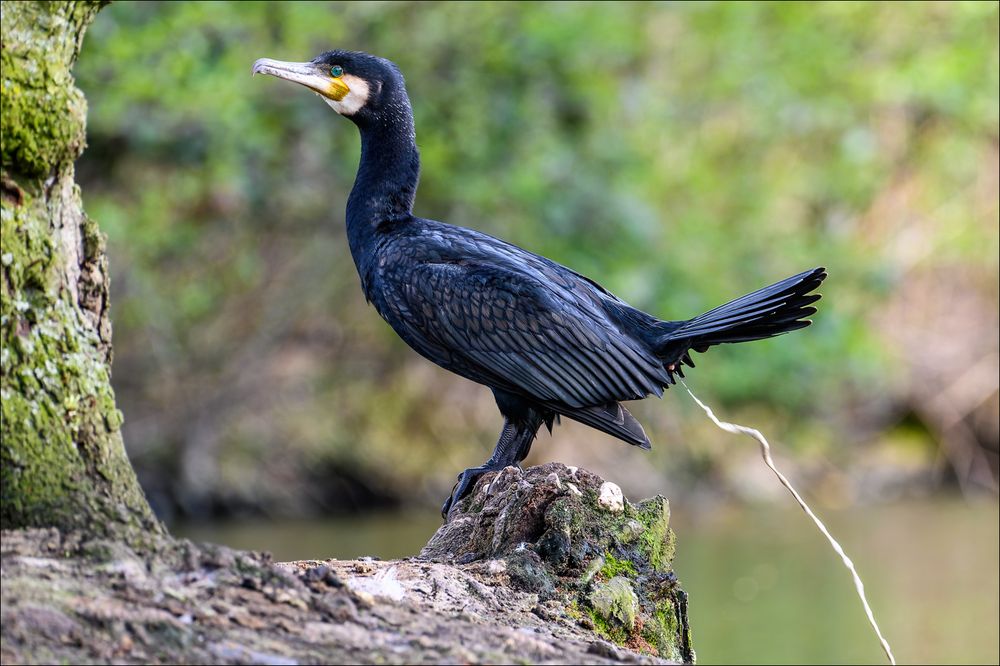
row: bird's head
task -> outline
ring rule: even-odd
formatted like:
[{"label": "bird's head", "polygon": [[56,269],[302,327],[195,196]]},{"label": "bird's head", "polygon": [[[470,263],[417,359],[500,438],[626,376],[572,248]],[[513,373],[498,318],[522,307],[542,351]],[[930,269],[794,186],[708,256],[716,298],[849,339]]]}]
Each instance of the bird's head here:
[{"label": "bird's head", "polygon": [[387,109],[395,109],[402,103],[409,107],[403,78],[397,66],[388,60],[365,53],[339,50],[333,50],[321,54],[309,62],[286,62],[265,58],[257,59],[252,68],[252,74],[263,73],[300,84],[314,91],[338,113],[359,123],[385,113]]}]

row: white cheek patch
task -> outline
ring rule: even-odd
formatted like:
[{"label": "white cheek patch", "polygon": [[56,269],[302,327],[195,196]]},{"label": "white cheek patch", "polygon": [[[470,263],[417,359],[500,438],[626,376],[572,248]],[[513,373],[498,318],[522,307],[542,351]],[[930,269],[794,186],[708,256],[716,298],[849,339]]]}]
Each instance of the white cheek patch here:
[{"label": "white cheek patch", "polygon": [[339,101],[324,97],[324,101],[339,114],[349,116],[354,114],[359,110],[367,103],[370,91],[369,86],[366,80],[349,74],[344,74],[341,80],[349,87],[349,92]]}]

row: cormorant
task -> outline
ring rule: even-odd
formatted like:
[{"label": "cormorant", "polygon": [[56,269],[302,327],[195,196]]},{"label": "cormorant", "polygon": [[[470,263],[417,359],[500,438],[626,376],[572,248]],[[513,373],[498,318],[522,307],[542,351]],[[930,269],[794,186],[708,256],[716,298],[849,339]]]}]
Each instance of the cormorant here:
[{"label": "cormorant", "polygon": [[251,70],[305,85],[361,130],[361,161],[346,207],[347,238],[367,300],[411,348],[441,367],[491,388],[505,423],[492,455],[485,464],[464,470],[442,509],[443,516],[470,491],[478,476],[523,461],[543,423],[550,429],[560,416],[574,419],[641,448],[650,449],[649,437],[621,402],[659,395],[682,375],[682,363],[694,367],[689,351],[705,352],[710,346],[768,338],[807,326],[818,294],[810,294],[827,277],[824,267],[805,271],[688,320],[664,321],[630,306],[594,281],[548,259],[478,231],[414,216],[412,210],[420,168],[411,106],[400,69],[391,61],[361,52],[331,50],[303,64],[259,58]]}]

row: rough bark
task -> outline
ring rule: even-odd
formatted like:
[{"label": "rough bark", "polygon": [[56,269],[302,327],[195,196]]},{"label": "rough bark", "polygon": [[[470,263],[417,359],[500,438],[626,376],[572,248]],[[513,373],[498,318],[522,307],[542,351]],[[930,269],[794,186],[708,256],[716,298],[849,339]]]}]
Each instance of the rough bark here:
[{"label": "rough bark", "polygon": [[121,419],[110,383],[111,329],[108,308],[108,274],[104,239],[95,222],[84,215],[72,165],[85,146],[86,101],[70,73],[86,29],[103,3],[95,2],[4,2],[2,14],[2,226],[0,324],[0,396],[2,400],[2,511],[2,527],[53,527],[118,538],[136,545],[164,533],[150,510],[125,453],[120,431]]},{"label": "rough bark", "polygon": [[116,543],[48,530],[23,530],[3,533],[0,655],[4,663],[401,663],[663,663],[694,660],[686,614],[686,598],[670,568],[674,542],[663,497],[633,505],[597,476],[552,463],[525,471],[510,469],[483,477],[472,496],[433,538],[419,557],[402,560],[306,561],[273,565],[266,556],[180,542],[151,559]]}]

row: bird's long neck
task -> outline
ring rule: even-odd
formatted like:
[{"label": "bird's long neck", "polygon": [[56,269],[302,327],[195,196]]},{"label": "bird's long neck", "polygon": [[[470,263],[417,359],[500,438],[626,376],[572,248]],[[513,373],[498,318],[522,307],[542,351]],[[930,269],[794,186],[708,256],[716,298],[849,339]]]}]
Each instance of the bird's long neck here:
[{"label": "bird's long neck", "polygon": [[361,157],[355,182],[347,203],[347,230],[351,251],[363,283],[367,287],[368,272],[377,236],[385,226],[410,219],[419,177],[420,165],[411,110],[406,102],[389,108],[377,117],[357,121],[361,134]]}]

